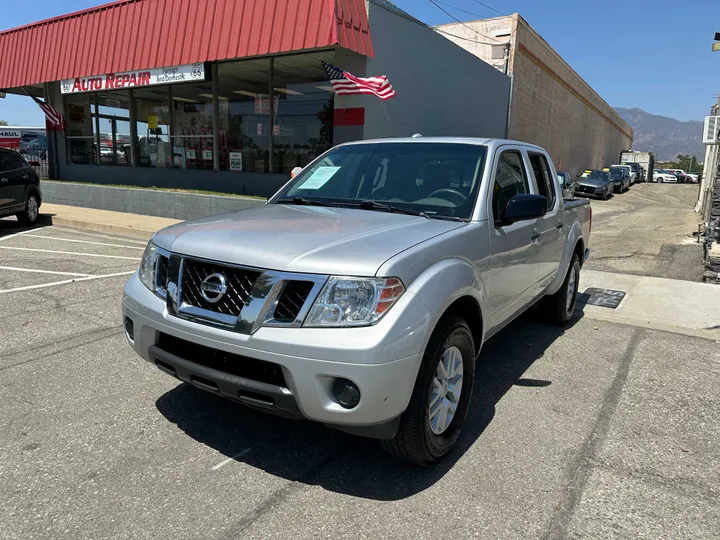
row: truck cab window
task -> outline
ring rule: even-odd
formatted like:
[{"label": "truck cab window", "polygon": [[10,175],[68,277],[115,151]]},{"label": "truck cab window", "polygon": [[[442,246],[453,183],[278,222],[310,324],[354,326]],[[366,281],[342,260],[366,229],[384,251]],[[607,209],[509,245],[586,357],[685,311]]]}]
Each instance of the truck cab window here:
[{"label": "truck cab window", "polygon": [[501,154],[499,159],[495,176],[493,190],[493,197],[492,201],[493,213],[495,221],[500,220],[509,200],[515,195],[529,193],[529,186],[526,173],[521,154],[517,151],[506,151]]},{"label": "truck cab window", "polygon": [[537,184],[539,194],[545,196],[548,202],[547,209],[551,210],[554,208],[556,200],[556,192],[553,185],[549,166],[544,156],[540,154],[529,154],[530,161]]}]

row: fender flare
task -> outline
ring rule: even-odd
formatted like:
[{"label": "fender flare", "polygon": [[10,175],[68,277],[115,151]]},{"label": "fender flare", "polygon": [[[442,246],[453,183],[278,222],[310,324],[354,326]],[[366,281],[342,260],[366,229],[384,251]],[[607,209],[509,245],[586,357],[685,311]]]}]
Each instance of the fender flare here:
[{"label": "fender flare", "polygon": [[[559,267],[558,272],[547,290],[548,295],[554,294],[561,288],[567,274],[569,266],[576,249],[578,242],[584,242],[582,235],[582,227],[579,221],[574,222],[568,234],[562,260]],[[584,262],[581,257],[581,264]]]},{"label": "fender flare", "polygon": [[[469,262],[459,258],[453,258],[436,262],[423,271],[409,286],[407,290],[418,298],[425,306],[436,325],[451,305],[460,298],[467,297],[473,298],[477,303],[482,321],[486,320],[484,311],[486,294],[484,284],[479,274]],[[425,336],[423,351],[425,350],[430,339],[431,333]],[[484,342],[486,328],[484,323],[481,334]],[[478,351],[482,345],[482,342],[476,344]]]}]

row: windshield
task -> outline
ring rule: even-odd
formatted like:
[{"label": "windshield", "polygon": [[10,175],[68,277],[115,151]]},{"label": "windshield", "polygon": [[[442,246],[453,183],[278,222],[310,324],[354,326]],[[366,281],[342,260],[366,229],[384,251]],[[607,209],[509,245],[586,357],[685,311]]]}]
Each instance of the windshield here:
[{"label": "windshield", "polygon": [[615,168],[611,168],[610,172],[611,176],[614,180],[622,179],[624,176],[624,170],[622,169]]},{"label": "windshield", "polygon": [[372,201],[432,217],[452,217],[465,219],[470,217],[478,190],[487,151],[485,146],[467,144],[418,142],[414,143],[391,143],[347,145],[333,149],[320,160],[303,170],[275,199],[275,203],[294,202],[317,204],[359,206],[368,209],[388,210],[368,203]]},{"label": "windshield", "polygon": [[588,178],[591,179],[608,181],[609,179],[609,174],[608,172],[600,171],[593,171],[589,176]]}]

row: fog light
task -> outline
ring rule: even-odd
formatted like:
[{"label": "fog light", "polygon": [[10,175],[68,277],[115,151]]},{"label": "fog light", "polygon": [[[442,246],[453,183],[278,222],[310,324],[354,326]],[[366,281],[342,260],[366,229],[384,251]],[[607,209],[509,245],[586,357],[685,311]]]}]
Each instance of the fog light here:
[{"label": "fog light", "polygon": [[127,336],[130,340],[134,341],[134,324],[132,320],[128,317],[125,317],[125,329]]},{"label": "fog light", "polygon": [[357,386],[352,382],[343,378],[337,378],[333,383],[332,390],[338,402],[343,408],[352,409],[356,407],[360,400],[360,392]]}]

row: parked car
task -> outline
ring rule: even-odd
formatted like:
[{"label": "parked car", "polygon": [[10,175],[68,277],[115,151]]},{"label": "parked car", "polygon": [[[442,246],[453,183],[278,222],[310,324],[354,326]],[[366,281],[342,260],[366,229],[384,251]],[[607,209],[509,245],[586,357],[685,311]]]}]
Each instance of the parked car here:
[{"label": "parked car", "polygon": [[609,171],[597,170],[591,170],[586,177],[580,177],[576,183],[575,193],[579,196],[590,197],[598,197],[605,200],[609,198],[612,194],[614,189],[614,184]]},{"label": "parked car", "polygon": [[571,175],[567,172],[558,172],[558,179],[562,192],[563,198],[573,198],[575,194],[575,183]]},{"label": "parked car", "polygon": [[631,165],[625,164],[621,165],[617,164],[618,165],[613,165],[613,167],[618,167],[625,168],[627,171],[630,178],[630,183],[631,185],[635,183],[637,179],[637,176]]},{"label": "parked car", "polygon": [[678,181],[677,175],[674,174],[666,170],[662,169],[654,169],[654,176],[655,182],[660,183],[677,183]]},{"label": "parked car", "polygon": [[588,201],[562,199],[552,160],[543,148],[507,140],[419,137],[354,142],[335,147],[310,163],[262,207],[183,223],[157,232],[147,246],[139,268],[126,285],[123,297],[124,325],[128,341],[137,354],[166,373],[206,391],[269,412],[316,421],[358,435],[381,439],[388,452],[417,465],[431,465],[449,452],[458,437],[469,408],[474,385],[475,360],[485,341],[539,300],[545,320],[563,324],[573,316],[581,267],[588,254],[591,213]]},{"label": "parked car", "polygon": [[699,183],[700,178],[699,175],[700,174],[692,173],[687,173],[686,176],[690,179],[690,183]]},{"label": "parked car", "polygon": [[639,163],[630,162],[622,164],[631,167],[631,172],[635,174],[634,182],[631,177],[631,184],[637,182],[644,182],[645,180],[644,176],[643,169]]},{"label": "parked car", "polygon": [[38,174],[28,163],[20,153],[12,150],[0,148],[0,218],[15,215],[22,224],[31,225],[36,222],[42,200]]},{"label": "parked car", "polygon": [[608,173],[609,171],[613,182],[614,187],[614,191],[618,193],[622,193],[630,188],[631,183],[631,179],[626,167],[612,166],[607,169]]}]

